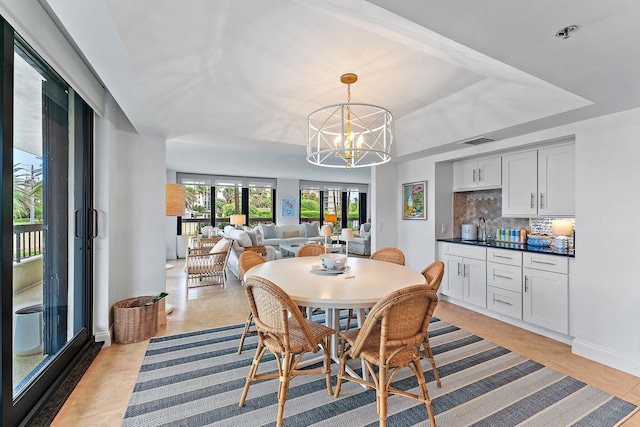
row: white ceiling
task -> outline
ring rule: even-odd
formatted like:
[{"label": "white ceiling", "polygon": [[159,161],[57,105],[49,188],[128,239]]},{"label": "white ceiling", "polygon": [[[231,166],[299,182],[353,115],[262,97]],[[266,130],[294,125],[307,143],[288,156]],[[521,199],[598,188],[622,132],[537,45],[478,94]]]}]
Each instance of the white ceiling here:
[{"label": "white ceiling", "polygon": [[[396,158],[406,159],[459,148],[458,142],[481,136],[499,139],[640,106],[640,37],[636,32],[640,16],[640,2],[629,0],[537,0],[495,0],[490,2],[473,0],[192,0],[185,2],[170,0],[45,0],[139,133],[167,137],[167,168],[212,173],[210,164],[199,164],[196,153],[217,148],[232,151],[305,159],[306,114],[324,105],[346,102],[346,88],[338,81],[341,74],[354,71],[360,80],[351,87],[352,101],[382,105],[394,115]],[[580,28],[565,40],[554,37],[555,31],[571,24]]]}]

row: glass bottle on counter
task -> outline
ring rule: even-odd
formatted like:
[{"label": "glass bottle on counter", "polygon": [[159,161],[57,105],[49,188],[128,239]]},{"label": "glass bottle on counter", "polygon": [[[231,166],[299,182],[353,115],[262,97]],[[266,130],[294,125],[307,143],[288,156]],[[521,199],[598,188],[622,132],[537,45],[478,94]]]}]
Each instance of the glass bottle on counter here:
[{"label": "glass bottle on counter", "polygon": [[522,229],[521,231],[520,229],[520,242],[522,243],[526,243],[527,241],[527,233],[526,229]]}]

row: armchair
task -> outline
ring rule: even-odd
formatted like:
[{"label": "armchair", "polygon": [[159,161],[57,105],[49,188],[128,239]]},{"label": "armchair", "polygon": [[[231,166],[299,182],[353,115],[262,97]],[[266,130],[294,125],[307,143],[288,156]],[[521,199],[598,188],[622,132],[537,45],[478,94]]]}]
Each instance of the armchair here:
[{"label": "armchair", "polygon": [[366,256],[371,256],[371,223],[363,223],[360,228],[359,234],[354,240],[349,243],[349,252],[355,254]]}]

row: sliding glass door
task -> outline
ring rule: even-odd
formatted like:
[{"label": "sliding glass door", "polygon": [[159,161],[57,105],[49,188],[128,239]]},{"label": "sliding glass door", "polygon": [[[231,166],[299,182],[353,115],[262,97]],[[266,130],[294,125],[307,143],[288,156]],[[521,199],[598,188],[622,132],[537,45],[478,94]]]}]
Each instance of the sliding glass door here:
[{"label": "sliding glass door", "polygon": [[[2,127],[2,258],[2,425],[17,425],[75,362],[92,340],[91,315],[91,239],[96,233],[96,218],[91,208],[92,194],[92,112],[77,94],[28,46],[3,22],[4,27],[2,44],[4,61],[1,121]],[[13,195],[10,210],[5,205],[9,193]]]}]

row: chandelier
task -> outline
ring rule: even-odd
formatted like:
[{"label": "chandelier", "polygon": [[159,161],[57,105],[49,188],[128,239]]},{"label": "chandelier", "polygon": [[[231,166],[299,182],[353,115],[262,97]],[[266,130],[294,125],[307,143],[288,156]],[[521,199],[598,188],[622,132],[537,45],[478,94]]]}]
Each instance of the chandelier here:
[{"label": "chandelier", "polygon": [[309,114],[307,130],[307,161],[318,166],[347,169],[372,166],[386,163],[391,160],[390,152],[393,139],[391,127],[392,116],[389,111],[381,107],[367,104],[351,103],[351,95],[350,86],[357,81],[357,74],[348,73],[341,76],[340,81],[347,85],[347,103],[327,106],[316,110]]}]

